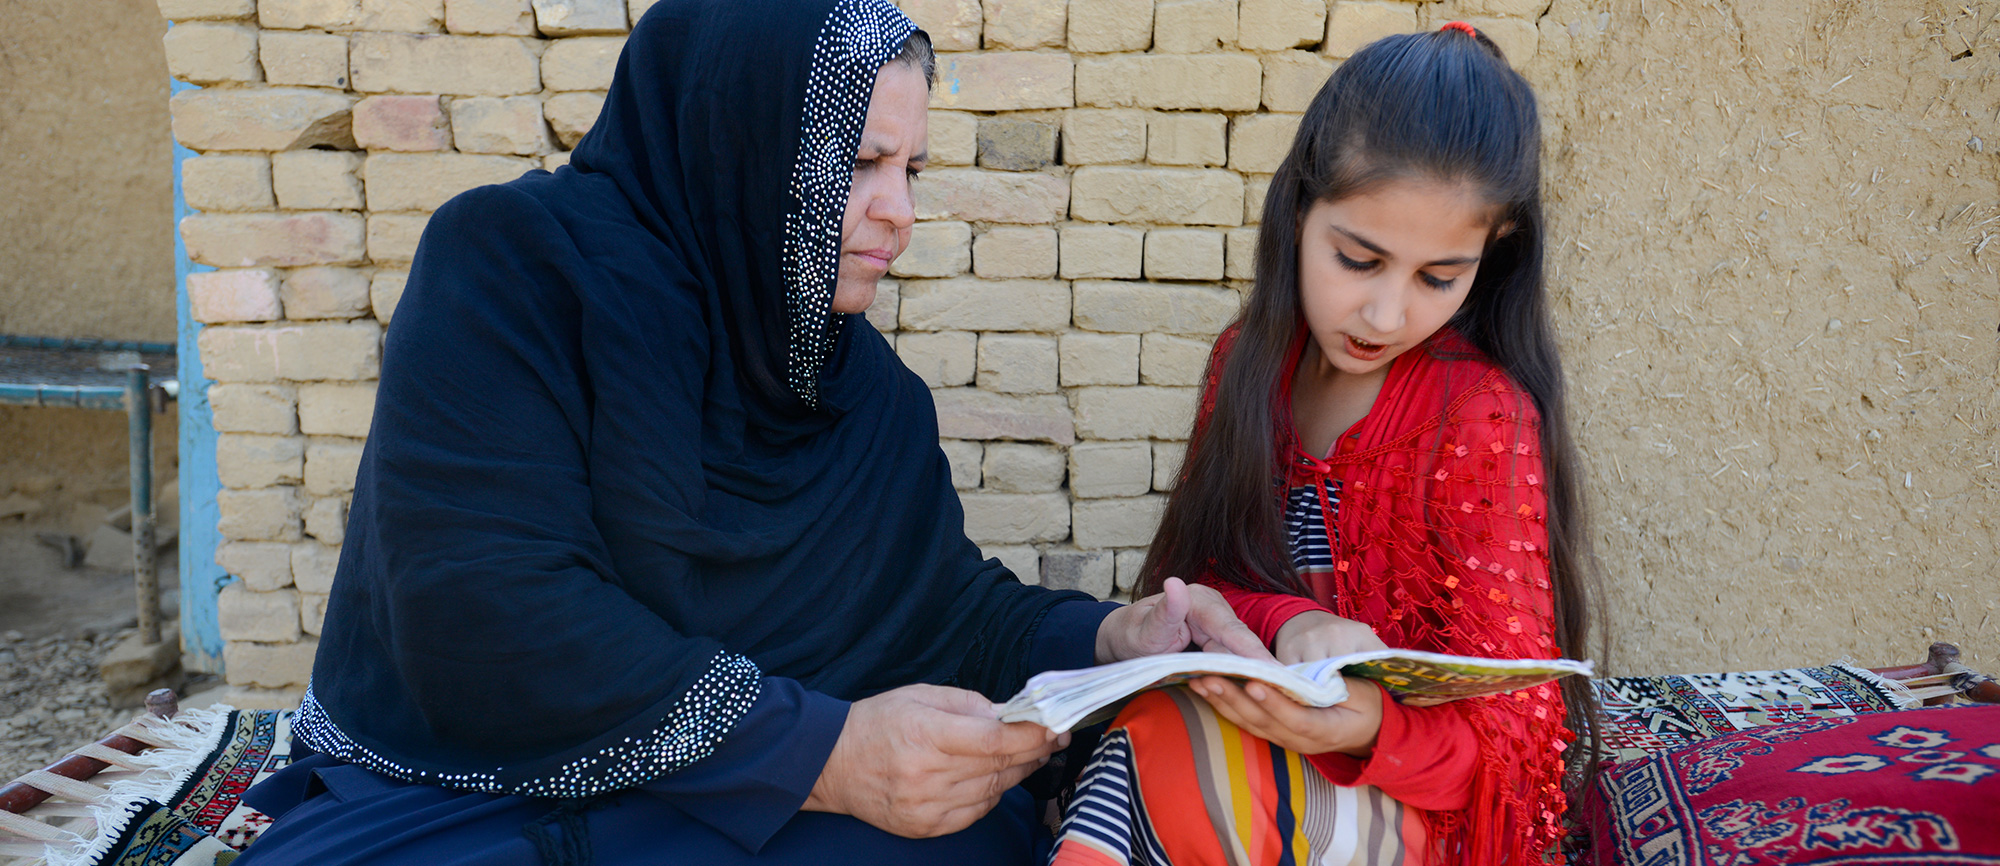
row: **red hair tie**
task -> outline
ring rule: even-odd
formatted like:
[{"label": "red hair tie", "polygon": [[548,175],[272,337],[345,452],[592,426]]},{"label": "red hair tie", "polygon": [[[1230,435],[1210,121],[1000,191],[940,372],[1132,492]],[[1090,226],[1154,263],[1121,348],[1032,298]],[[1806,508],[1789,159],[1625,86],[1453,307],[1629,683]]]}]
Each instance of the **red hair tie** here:
[{"label": "red hair tie", "polygon": [[1476,38],[1478,35],[1476,28],[1472,25],[1463,21],[1453,21],[1443,25],[1440,29],[1441,32],[1446,31],[1457,30]]}]

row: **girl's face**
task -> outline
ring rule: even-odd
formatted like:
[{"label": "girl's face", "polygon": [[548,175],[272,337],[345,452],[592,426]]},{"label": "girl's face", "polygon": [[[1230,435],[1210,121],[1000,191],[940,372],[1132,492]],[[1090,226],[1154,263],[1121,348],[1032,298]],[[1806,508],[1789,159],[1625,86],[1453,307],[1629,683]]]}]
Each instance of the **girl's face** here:
[{"label": "girl's face", "polygon": [[1397,356],[1419,344],[1443,327],[1464,304],[1497,217],[1497,210],[1466,185],[1425,180],[1394,180],[1337,201],[1318,201],[1304,216],[1299,247],[1299,278],[1303,312],[1324,364],[1335,374],[1366,375],[1384,371]]}]

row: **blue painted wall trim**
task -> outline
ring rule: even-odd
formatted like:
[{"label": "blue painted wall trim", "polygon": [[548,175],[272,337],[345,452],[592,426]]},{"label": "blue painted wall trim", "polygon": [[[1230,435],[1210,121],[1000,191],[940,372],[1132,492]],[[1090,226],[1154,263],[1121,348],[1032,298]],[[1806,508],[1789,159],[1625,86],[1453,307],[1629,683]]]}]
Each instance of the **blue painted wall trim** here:
[{"label": "blue painted wall trim", "polygon": [[[190,262],[179,229],[180,220],[191,213],[182,188],[182,163],[196,154],[175,141],[172,152],[177,333],[180,532],[179,536],[180,628],[184,666],[191,671],[222,673],[224,643],[219,629],[218,592],[233,579],[215,561],[220,538],[217,495],[221,488],[216,466],[216,437],[207,392],[210,381],[205,377],[196,341],[202,326],[192,320],[187,285],[188,274],[214,269]],[[169,91],[175,95],[198,87],[174,80]]]}]

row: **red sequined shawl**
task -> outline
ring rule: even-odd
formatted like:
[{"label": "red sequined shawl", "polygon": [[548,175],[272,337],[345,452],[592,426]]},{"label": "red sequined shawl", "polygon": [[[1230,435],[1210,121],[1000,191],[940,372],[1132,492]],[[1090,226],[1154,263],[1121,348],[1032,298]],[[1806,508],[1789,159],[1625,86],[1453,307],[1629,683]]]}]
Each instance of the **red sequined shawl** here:
[{"label": "red sequined shawl", "polygon": [[[1561,654],[1554,642],[1539,415],[1530,396],[1464,338],[1448,327],[1395,361],[1368,415],[1338,437],[1330,455],[1308,455],[1299,444],[1292,421],[1290,375],[1304,346],[1304,330],[1295,341],[1274,408],[1285,487],[1339,482],[1339,505],[1327,528],[1336,568],[1308,588],[1314,600],[1341,616],[1370,624],[1388,646],[1496,658],[1554,658]],[[1558,689],[1547,686],[1415,711],[1461,713],[1480,743],[1467,809],[1431,814],[1446,860],[1478,865],[1542,863],[1562,830],[1561,752],[1571,739]],[[1213,408],[1221,364],[1237,334],[1233,328],[1221,335],[1212,353],[1195,442]]]}]

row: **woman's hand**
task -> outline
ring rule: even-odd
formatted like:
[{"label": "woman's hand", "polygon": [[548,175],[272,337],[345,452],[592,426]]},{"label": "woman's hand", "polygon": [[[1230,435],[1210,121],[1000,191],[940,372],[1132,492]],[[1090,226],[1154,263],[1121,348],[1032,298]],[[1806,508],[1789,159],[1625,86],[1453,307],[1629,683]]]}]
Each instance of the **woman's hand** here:
[{"label": "woman's hand", "polygon": [[1309,611],[1290,618],[1279,630],[1274,641],[1275,657],[1283,664],[1290,665],[1330,658],[1353,653],[1386,648],[1373,629],[1366,624],[1322,611]]},{"label": "woman's hand", "polygon": [[1270,661],[1273,657],[1258,637],[1238,619],[1220,593],[1204,585],[1189,586],[1178,578],[1167,578],[1160,593],[1117,609],[1103,620],[1096,639],[1096,662],[1102,664],[1150,655],[1182,651],[1191,644],[1211,652],[1221,652]]},{"label": "woman's hand", "polygon": [[1323,708],[1301,706],[1267,684],[1252,681],[1243,685],[1227,678],[1211,676],[1190,682],[1190,688],[1203,697],[1223,716],[1247,732],[1301,755],[1340,753],[1359,758],[1371,756],[1382,723],[1382,691],[1371,681],[1344,676],[1350,698],[1345,703]]}]

